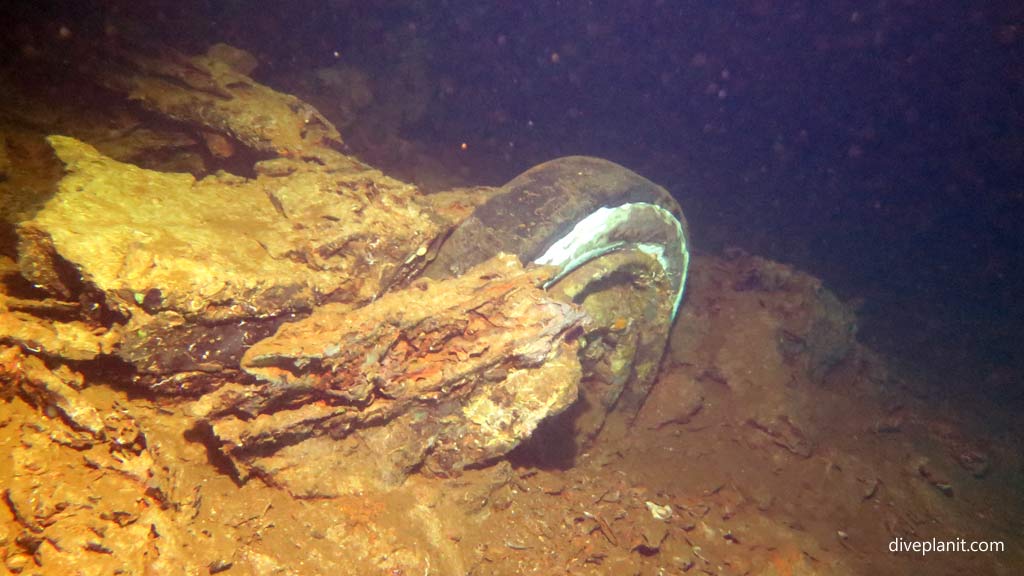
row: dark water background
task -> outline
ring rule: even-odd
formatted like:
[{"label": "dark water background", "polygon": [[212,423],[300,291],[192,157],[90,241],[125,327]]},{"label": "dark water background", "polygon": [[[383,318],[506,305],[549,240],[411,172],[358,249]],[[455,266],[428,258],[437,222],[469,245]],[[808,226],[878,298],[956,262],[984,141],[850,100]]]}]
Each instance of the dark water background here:
[{"label": "dark water background", "polygon": [[675,1],[375,2],[307,0],[284,2],[147,2],[33,3],[7,9],[13,20],[96,31],[111,17],[131,19],[163,41],[196,52],[219,40],[253,51],[263,63],[256,77],[275,86],[275,77],[331,65],[340,57],[370,73],[410,61],[424,71],[430,91],[426,113],[402,125],[402,136],[446,158],[452,170],[477,183],[499,184],[536,163],[565,154],[597,155],[622,163],[671,189],[687,212],[696,248],[715,252],[729,245],[798,266],[819,277],[844,298],[861,301],[862,339],[928,376],[939,399],[982,395],[1002,401],[1024,400],[1024,243],[1020,240],[1024,211],[1024,8],[1021,2],[887,1]]}]

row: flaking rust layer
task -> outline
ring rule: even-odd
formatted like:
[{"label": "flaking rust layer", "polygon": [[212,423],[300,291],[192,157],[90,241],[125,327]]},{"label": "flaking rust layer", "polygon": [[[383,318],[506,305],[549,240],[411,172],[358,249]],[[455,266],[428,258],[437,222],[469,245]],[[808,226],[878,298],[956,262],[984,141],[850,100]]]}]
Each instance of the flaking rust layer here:
[{"label": "flaking rust layer", "polygon": [[117,327],[109,328],[92,325],[77,320],[67,321],[44,319],[32,313],[65,314],[78,313],[78,307],[71,303],[56,301],[35,301],[11,297],[0,293],[0,343],[17,344],[28,350],[73,361],[92,360],[103,354],[111,354],[120,342],[121,334]]},{"label": "flaking rust layer", "polygon": [[523,269],[515,256],[499,255],[458,278],[440,281],[421,279],[356,311],[342,304],[324,305],[304,320],[283,325],[274,336],[255,344],[245,355],[241,366],[258,380],[252,385],[227,385],[197,401],[193,412],[208,423],[210,430],[242,475],[255,473],[300,495],[325,495],[400,482],[415,466],[443,476],[503,455],[529,436],[542,419],[563,411],[576,400],[580,369],[575,338],[586,317],[577,306],[549,298],[538,286],[550,277],[550,268]]},{"label": "flaking rust layer", "polygon": [[[57,192],[35,216],[20,226],[19,264],[24,277],[61,297],[86,299],[124,319],[124,340],[117,354],[137,367],[150,387],[185,387],[191,376],[235,369],[246,347],[271,333],[281,322],[327,301],[363,303],[416,274],[446,225],[422,203],[417,189],[369,169],[278,159],[259,164],[255,180],[220,173],[197,181],[192,175],[150,171],[105,157],[91,146],[70,138],[55,136],[48,139],[68,170]],[[175,375],[171,380],[154,378]]]}]

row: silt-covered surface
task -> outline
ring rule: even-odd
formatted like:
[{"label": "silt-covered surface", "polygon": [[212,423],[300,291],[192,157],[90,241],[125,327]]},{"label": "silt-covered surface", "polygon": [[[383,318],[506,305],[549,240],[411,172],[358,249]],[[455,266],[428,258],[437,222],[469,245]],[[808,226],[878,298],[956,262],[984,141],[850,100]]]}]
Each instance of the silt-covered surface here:
[{"label": "silt-covered surface", "polygon": [[[465,188],[431,196],[345,155],[329,123],[288,96],[247,79],[243,55],[221,48],[198,58],[128,59],[90,88],[100,92],[88,116],[70,107],[56,118],[29,107],[4,114],[3,212],[13,241],[3,246],[0,339],[0,552],[5,570],[20,574],[788,574],[1017,573],[1021,565],[1019,424],[930,404],[917,395],[918,386],[856,340],[856,312],[809,274],[737,250],[694,256],[676,320],[672,275],[644,251],[621,250],[583,264],[546,289],[555,271],[510,255],[488,253],[471,266],[435,276],[422,271],[442,251],[449,232],[513,198],[532,198],[529,187]],[[967,537],[1006,542],[1006,553],[915,556],[888,552],[891,540]],[[314,121],[312,132],[257,130],[246,119],[266,113],[281,123]],[[154,69],[182,89],[117,113],[155,85]],[[252,168],[239,174],[216,171],[229,157]],[[124,139],[144,126],[160,137]],[[95,111],[103,111],[112,127],[97,129]],[[568,227],[537,218],[539,227]]]}]

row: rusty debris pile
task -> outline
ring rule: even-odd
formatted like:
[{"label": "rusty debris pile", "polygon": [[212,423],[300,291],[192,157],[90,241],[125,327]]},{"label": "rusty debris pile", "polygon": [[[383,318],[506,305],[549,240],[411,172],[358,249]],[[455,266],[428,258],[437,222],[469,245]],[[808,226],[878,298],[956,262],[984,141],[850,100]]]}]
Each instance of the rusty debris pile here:
[{"label": "rusty debris pile", "polygon": [[[464,188],[428,195],[353,158],[333,123],[305,101],[252,80],[253,56],[219,44],[198,57],[161,50],[114,54],[77,72],[95,94],[89,114],[53,113],[12,92],[0,121],[0,208],[12,246],[0,261],[0,558],[14,574],[812,574],[852,574],[875,566],[887,537],[952,536],[965,519],[988,514],[987,534],[1006,534],[992,487],[1012,483],[1020,458],[1005,444],[980,442],[965,422],[937,418],[923,402],[902,396],[905,383],[856,342],[854,313],[809,275],[743,253],[690,258],[683,212],[666,190],[611,162],[574,156],[542,164],[500,188]],[[1021,559],[1020,551],[979,560],[997,574]],[[568,255],[552,255],[560,237]]]}]

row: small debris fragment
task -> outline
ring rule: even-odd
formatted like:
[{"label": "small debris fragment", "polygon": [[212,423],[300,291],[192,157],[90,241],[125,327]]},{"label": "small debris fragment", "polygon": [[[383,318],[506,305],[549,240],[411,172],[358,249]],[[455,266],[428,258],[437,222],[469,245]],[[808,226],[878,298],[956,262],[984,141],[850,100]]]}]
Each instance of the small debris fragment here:
[{"label": "small debris fragment", "polygon": [[614,546],[618,546],[618,540],[612,531],[610,526],[604,519],[597,515],[585,511],[583,514],[586,518],[593,520],[597,523],[600,530],[607,540]]},{"label": "small debris fragment", "polygon": [[959,464],[976,478],[982,478],[987,475],[990,469],[990,460],[986,454],[980,451],[973,449],[966,449],[958,452],[956,456]]},{"label": "small debris fragment", "polygon": [[951,483],[944,479],[939,477],[928,465],[927,459],[923,459],[917,466],[917,470],[921,477],[928,481],[932,485],[947,497],[954,497],[954,492],[953,487]]},{"label": "small debris fragment", "polygon": [[210,563],[208,567],[211,575],[223,572],[229,569],[233,566],[233,562],[225,560],[217,560]]},{"label": "small debris fragment", "polygon": [[90,541],[86,543],[85,548],[88,551],[105,554],[113,554],[113,550],[99,542],[95,541]]},{"label": "small debris fragment", "polygon": [[881,485],[881,479],[875,478],[869,485],[863,494],[862,500],[869,500],[875,497],[877,494]]},{"label": "small debris fragment", "polygon": [[655,519],[662,521],[667,521],[673,517],[673,511],[670,505],[666,505],[662,506],[650,501],[646,501],[645,505]]}]

